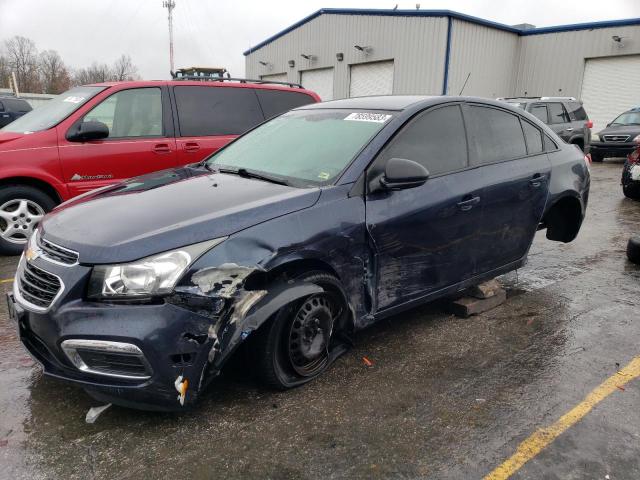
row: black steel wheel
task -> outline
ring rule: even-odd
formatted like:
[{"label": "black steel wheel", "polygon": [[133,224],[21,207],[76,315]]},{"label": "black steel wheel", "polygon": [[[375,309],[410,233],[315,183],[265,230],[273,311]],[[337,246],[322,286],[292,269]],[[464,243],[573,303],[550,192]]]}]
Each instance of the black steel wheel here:
[{"label": "black steel wheel", "polygon": [[251,347],[254,365],[260,379],[270,387],[283,390],[301,385],[318,376],[329,364],[332,339],[337,322],[345,312],[340,282],[332,275],[322,272],[309,272],[298,276],[296,280],[317,284],[323,288],[324,292],[303,298],[280,309],[269,322],[257,331]]}]

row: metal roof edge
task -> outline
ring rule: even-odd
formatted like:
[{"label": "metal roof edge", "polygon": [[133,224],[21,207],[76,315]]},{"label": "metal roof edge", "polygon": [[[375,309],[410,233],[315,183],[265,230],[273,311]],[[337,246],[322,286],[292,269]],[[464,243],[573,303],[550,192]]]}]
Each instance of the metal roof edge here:
[{"label": "metal roof edge", "polygon": [[640,18],[635,18],[581,23],[537,28],[524,30],[504,24],[449,10],[406,10],[372,9],[330,8],[323,8],[318,10],[243,52],[244,57],[255,52],[270,43],[316,18],[324,14],[345,15],[358,15],[412,17],[447,17],[489,27],[523,36],[572,31],[636,25],[640,25]]}]

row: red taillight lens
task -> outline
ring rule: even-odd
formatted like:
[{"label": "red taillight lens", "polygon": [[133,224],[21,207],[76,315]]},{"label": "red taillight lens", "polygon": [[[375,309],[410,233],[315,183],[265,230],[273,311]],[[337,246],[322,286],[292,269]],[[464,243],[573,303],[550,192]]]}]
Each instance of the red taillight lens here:
[{"label": "red taillight lens", "polygon": [[590,120],[589,119],[585,125],[586,127],[590,129],[593,128],[593,122]]},{"label": "red taillight lens", "polygon": [[585,155],[584,156],[584,160],[588,168],[590,167],[592,162],[591,158],[591,154],[589,153]]}]

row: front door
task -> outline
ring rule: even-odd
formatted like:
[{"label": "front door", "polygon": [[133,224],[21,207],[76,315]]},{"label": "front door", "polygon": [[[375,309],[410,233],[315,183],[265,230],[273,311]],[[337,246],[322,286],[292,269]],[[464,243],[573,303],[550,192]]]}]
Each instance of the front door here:
[{"label": "front door", "polygon": [[487,273],[521,259],[527,254],[544,210],[548,189],[551,166],[543,147],[543,134],[539,128],[520,116],[500,108],[469,104],[465,109],[465,117],[470,139],[471,164],[477,166],[477,175],[484,179],[486,185],[482,194],[483,200],[476,265],[478,274]]},{"label": "front door", "polygon": [[368,182],[376,182],[384,170],[385,163],[392,158],[405,158],[419,162],[429,170],[430,178],[421,186],[405,190],[389,191],[380,190],[368,194],[366,200],[366,220],[369,234],[375,249],[376,291],[377,311],[384,310],[424,296],[472,277],[475,271],[475,252],[481,212],[483,180],[468,168],[467,143],[460,104],[448,104],[421,113],[407,124],[381,153],[368,172]]},{"label": "front door", "polygon": [[174,167],[176,163],[176,145],[170,125],[166,123],[168,116],[168,99],[164,101],[165,89],[160,87],[149,87],[121,90],[109,96],[87,113],[80,121],[99,121],[107,125],[109,129],[108,138],[83,142],[70,142],[65,138],[67,131],[58,130],[60,157],[64,175],[69,191],[72,196],[128,178],[159,170]]}]

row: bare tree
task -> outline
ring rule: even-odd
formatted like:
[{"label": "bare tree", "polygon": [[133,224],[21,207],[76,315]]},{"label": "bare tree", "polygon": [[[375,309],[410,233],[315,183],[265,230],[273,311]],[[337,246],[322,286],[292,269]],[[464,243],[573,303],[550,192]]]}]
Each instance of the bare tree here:
[{"label": "bare tree", "polygon": [[9,88],[10,83],[9,79],[11,71],[9,66],[9,62],[7,57],[4,52],[0,51],[0,88]]},{"label": "bare tree", "polygon": [[39,55],[39,67],[41,78],[42,89],[47,93],[58,94],[63,92],[69,88],[71,81],[69,71],[58,52],[54,50],[46,50]]},{"label": "bare tree", "polygon": [[15,73],[20,91],[27,92],[41,92],[40,79],[38,73],[38,53],[34,42],[27,38],[20,36],[16,36],[4,42],[5,49],[8,60],[9,69]]},{"label": "bare tree", "polygon": [[120,81],[133,80],[139,79],[138,70],[136,66],[133,63],[130,56],[123,54],[116,61],[113,66],[113,72],[114,80]]},{"label": "bare tree", "polygon": [[99,64],[94,62],[91,66],[77,70],[74,75],[73,80],[73,85],[82,85],[96,83],[108,82],[114,80],[114,75],[110,67],[106,64]]}]

